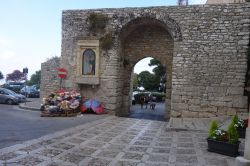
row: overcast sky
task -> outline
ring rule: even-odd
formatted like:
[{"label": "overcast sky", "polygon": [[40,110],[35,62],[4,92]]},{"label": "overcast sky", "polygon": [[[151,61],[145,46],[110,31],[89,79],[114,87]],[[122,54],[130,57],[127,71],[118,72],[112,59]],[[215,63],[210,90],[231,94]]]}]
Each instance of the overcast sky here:
[{"label": "overcast sky", "polygon": [[[0,49],[0,71],[5,75],[16,69],[21,70],[25,67],[29,67],[29,75],[35,73],[35,71],[40,70],[42,62],[46,61],[46,59],[56,55],[56,56],[60,56],[61,38],[61,16],[62,10],[73,9],[107,8],[130,7],[162,6],[172,6],[177,4],[176,0],[156,0],[152,1],[148,0],[74,0],[0,0]],[[190,0],[188,4],[204,4],[207,0]],[[143,60],[144,66],[149,62],[144,62]]]}]

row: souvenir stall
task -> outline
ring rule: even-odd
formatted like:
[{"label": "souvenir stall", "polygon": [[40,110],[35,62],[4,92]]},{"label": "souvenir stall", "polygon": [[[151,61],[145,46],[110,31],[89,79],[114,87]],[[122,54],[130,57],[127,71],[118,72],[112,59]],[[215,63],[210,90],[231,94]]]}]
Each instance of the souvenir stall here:
[{"label": "souvenir stall", "polygon": [[78,93],[74,91],[68,91],[60,90],[53,93],[51,93],[48,97],[44,98],[43,97],[43,102],[41,106],[41,116],[44,117],[53,116],[51,117],[58,116],[77,116],[77,115],[80,111],[79,107],[82,99],[79,93]]}]

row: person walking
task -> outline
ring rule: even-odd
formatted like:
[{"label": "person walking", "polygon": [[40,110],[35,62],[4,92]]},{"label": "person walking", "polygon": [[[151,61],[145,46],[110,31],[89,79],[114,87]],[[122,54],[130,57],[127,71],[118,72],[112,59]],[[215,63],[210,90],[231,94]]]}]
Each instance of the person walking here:
[{"label": "person walking", "polygon": [[150,109],[154,110],[156,105],[156,97],[152,96],[151,95],[149,100],[150,104]]},{"label": "person walking", "polygon": [[143,104],[144,106],[145,99],[144,95],[141,95],[140,98],[141,109],[143,109]]},{"label": "person walking", "polygon": [[146,95],[145,98],[145,103],[146,109],[147,109],[149,101],[149,96]]},{"label": "person walking", "polygon": [[154,95],[152,98],[152,109],[155,110],[156,102],[156,97]]}]

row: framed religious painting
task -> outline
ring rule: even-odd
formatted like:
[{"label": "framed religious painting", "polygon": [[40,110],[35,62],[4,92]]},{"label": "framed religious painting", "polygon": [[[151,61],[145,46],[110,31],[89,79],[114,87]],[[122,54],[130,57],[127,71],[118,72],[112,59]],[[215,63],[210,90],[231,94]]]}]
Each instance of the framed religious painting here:
[{"label": "framed religious painting", "polygon": [[99,40],[79,40],[77,44],[77,76],[76,80],[78,84],[87,84],[94,85],[99,84]]},{"label": "framed religious painting", "polygon": [[89,48],[87,49],[83,52],[82,59],[82,75],[95,75],[95,74],[96,68],[95,70],[96,62],[96,55],[93,49]]}]

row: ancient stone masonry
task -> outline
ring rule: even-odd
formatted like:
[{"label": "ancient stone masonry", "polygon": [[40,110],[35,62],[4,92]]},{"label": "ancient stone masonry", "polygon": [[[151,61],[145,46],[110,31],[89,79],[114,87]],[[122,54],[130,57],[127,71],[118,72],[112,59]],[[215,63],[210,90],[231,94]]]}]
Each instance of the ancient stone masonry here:
[{"label": "ancient stone masonry", "polygon": [[221,4],[236,3],[243,3],[247,1],[245,0],[207,0],[206,4]]},{"label": "ancient stone masonry", "polygon": [[[246,50],[248,43],[250,31],[250,3],[243,3],[239,4],[208,5],[190,6],[157,7],[139,8],[104,9],[88,10],[67,10],[62,12],[62,45],[60,65],[68,70],[68,75],[64,85],[70,88],[80,88],[82,95],[92,98],[96,98],[100,100],[104,103],[107,110],[115,111],[118,116],[126,116],[129,112],[131,93],[131,75],[135,64],[140,60],[146,57],[153,57],[161,61],[166,68],[167,78],[167,88],[166,101],[167,109],[171,111],[171,115],[175,117],[207,117],[225,115],[232,115],[239,111],[247,112],[247,97],[243,96],[246,68]],[[79,49],[78,42],[83,41],[99,40],[106,32],[111,32],[112,36],[112,48],[108,50],[104,50],[100,49],[100,58],[98,78],[98,84],[94,85],[77,83],[77,81]],[[101,13],[108,18],[108,22],[103,32],[92,33],[89,27],[88,17],[92,12]],[[45,78],[44,85],[47,85],[46,80]],[[46,92],[51,89],[46,89]]]},{"label": "ancient stone masonry", "polygon": [[41,64],[41,93],[40,97],[47,96],[52,92],[58,89],[59,89],[60,83],[60,81],[57,75],[58,71],[57,71],[60,66],[60,58],[56,57],[49,59],[48,61]]}]

